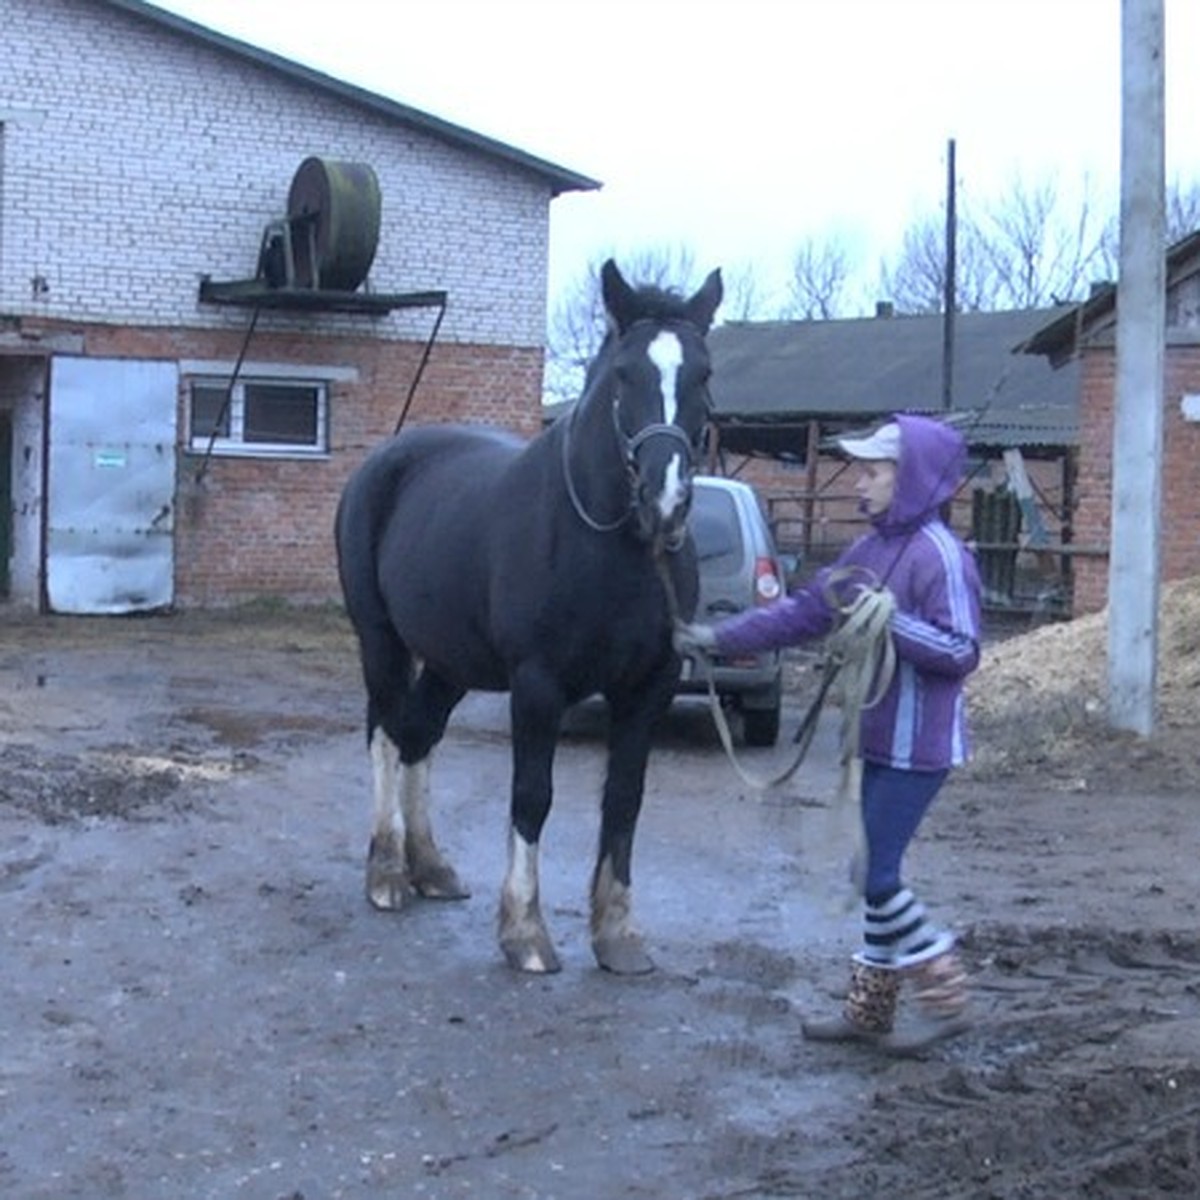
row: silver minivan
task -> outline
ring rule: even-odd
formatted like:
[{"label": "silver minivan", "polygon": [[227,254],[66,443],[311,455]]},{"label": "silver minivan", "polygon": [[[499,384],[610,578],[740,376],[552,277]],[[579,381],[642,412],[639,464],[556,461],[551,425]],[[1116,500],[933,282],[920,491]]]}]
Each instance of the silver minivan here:
[{"label": "silver minivan", "polygon": [[[785,584],[784,570],[755,491],[744,482],[717,476],[695,476],[694,481],[689,527],[696,549],[699,575],[699,597],[694,621],[711,624],[753,606],[768,603],[781,595]],[[772,746],[778,738],[781,712],[782,663],[779,651],[730,659],[714,658],[712,667],[715,689],[721,702],[740,711],[744,741],[751,746]],[[704,694],[708,688],[708,675],[704,663],[685,657],[678,691],[683,694]]]}]

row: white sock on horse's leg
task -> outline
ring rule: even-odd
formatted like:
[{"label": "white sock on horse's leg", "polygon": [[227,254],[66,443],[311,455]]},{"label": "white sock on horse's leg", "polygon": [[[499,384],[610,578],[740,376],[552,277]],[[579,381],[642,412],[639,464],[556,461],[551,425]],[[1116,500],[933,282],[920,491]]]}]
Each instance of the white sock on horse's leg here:
[{"label": "white sock on horse's leg", "polygon": [[538,843],[528,841],[513,827],[509,829],[509,866],[502,889],[500,911],[500,941],[508,963],[516,969],[538,973],[554,972],[560,970],[560,962],[551,942],[540,909],[538,855]]},{"label": "white sock on horse's leg", "polygon": [[431,754],[414,764],[401,766],[400,802],[403,817],[405,854],[412,885],[424,897],[438,899],[463,899],[470,895],[435,843],[430,816],[430,799]]},{"label": "white sock on horse's leg", "polygon": [[397,826],[400,809],[399,751],[380,725],[372,733],[369,747],[373,770],[374,815],[367,867],[367,895],[373,906],[386,910],[401,909],[407,901],[410,885],[403,841],[403,830]]}]

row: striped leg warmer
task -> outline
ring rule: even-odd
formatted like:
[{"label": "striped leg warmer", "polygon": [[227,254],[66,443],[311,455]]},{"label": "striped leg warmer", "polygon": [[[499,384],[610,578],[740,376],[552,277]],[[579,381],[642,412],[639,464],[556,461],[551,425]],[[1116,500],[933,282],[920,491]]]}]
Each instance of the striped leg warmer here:
[{"label": "striped leg warmer", "polygon": [[895,968],[911,967],[942,955],[954,947],[953,935],[932,923],[922,903],[909,888],[902,888],[888,897],[868,897],[864,914],[864,944],[857,961],[870,965],[886,965]]}]

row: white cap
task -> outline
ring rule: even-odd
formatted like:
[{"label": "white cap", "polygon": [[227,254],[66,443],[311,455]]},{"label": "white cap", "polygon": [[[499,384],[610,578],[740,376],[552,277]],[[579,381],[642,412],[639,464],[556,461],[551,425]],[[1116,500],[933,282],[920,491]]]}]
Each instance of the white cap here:
[{"label": "white cap", "polygon": [[845,437],[836,439],[838,446],[850,457],[862,460],[898,460],[900,451],[900,426],[894,422],[889,422],[869,435],[862,437]]}]

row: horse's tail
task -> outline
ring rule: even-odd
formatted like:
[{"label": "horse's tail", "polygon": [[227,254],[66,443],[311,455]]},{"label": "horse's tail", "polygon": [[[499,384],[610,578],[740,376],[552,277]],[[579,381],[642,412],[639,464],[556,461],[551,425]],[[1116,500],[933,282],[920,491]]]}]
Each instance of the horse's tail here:
[{"label": "horse's tail", "polygon": [[394,493],[398,468],[382,451],[375,451],[359,466],[344,487],[336,510],[334,528],[339,578],[348,615],[357,630],[387,622],[386,602],[380,587],[377,566],[377,553],[389,507],[389,499]]}]

